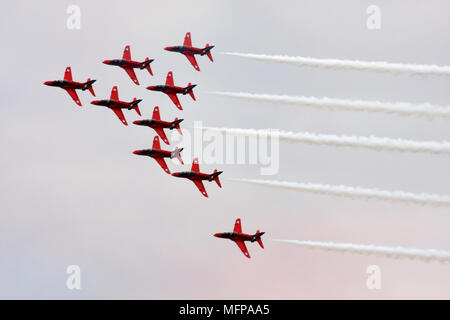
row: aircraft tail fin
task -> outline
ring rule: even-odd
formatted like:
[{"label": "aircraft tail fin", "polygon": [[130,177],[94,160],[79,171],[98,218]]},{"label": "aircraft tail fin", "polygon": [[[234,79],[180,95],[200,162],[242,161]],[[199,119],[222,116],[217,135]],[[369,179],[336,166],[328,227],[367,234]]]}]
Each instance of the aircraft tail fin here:
[{"label": "aircraft tail fin", "polygon": [[197,85],[192,85],[190,82],[186,88],[187,93],[189,93],[189,94],[194,101],[196,101],[196,99],[194,95],[193,88]]},{"label": "aircraft tail fin", "polygon": [[262,244],[261,236],[266,232],[261,232],[258,230],[257,229],[255,236],[254,234],[255,239],[261,247],[262,248],[264,249],[263,242]]},{"label": "aircraft tail fin", "polygon": [[142,99],[138,99],[134,98],[131,104],[132,108],[136,111],[139,116],[141,116],[141,114],[138,104],[139,103],[143,100]]},{"label": "aircraft tail fin", "polygon": [[151,75],[153,76],[152,69],[151,71],[150,63],[154,61],[154,59],[150,59],[147,57],[144,62],[143,64],[143,68],[145,68],[150,74]]},{"label": "aircraft tail fin", "polygon": [[89,77],[86,82],[85,82],[83,87],[82,90],[84,90],[88,89],[93,96],[95,96],[94,89],[93,91],[93,86],[92,86],[95,81],[96,83],[96,80],[91,80]]},{"label": "aircraft tail fin", "polygon": [[211,62],[213,62],[213,58],[211,53],[211,49],[215,47],[213,46],[208,45],[210,44],[206,44],[205,49],[206,52],[204,53],[207,55]]},{"label": "aircraft tail fin", "polygon": [[183,135],[183,133],[182,132],[179,124],[183,121],[183,119],[179,119],[176,117],[172,123],[172,124],[170,128],[170,129],[174,129],[174,128],[181,134],[179,135]]},{"label": "aircraft tail fin", "polygon": [[215,169],[212,175],[211,175],[213,180],[215,181],[220,188],[222,188],[220,180],[219,179],[219,175],[223,172],[221,171],[217,171],[217,169]]},{"label": "aircraft tail fin", "polygon": [[184,163],[181,157],[181,152],[183,149],[184,148],[180,148],[176,147],[174,151],[171,152],[171,156],[170,157],[171,159],[175,157],[179,160],[181,164],[185,164]]}]

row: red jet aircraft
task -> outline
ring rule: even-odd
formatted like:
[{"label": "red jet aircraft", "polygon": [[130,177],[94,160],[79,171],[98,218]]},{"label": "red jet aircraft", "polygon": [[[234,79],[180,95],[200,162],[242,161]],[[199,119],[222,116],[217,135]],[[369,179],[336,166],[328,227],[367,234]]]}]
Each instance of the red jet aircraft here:
[{"label": "red jet aircraft", "polygon": [[170,174],[170,171],[164,159],[165,158],[169,158],[171,159],[175,157],[179,160],[181,164],[184,164],[180,154],[183,148],[176,148],[173,152],[160,149],[160,144],[158,136],[155,136],[153,142],[152,149],[148,149],[138,150],[133,151],[134,154],[139,155],[149,156],[155,159],[162,168],[166,173]]},{"label": "red jet aircraft", "polygon": [[264,248],[261,237],[266,232],[260,232],[258,229],[254,235],[242,233],[241,220],[238,218],[235,223],[233,232],[229,232],[219,233],[214,234],[215,237],[224,238],[234,241],[241,250],[246,257],[250,259],[250,254],[249,254],[245,244],[245,241],[253,242],[257,241],[261,248]]},{"label": "red jet aircraft", "polygon": [[147,126],[153,128],[156,132],[167,145],[170,144],[164,131],[164,128],[168,128],[169,130],[176,129],[182,135],[181,127],[178,125],[184,120],[176,118],[173,122],[162,121],[160,118],[159,107],[155,106],[152,117],[152,119],[140,120],[132,122],[137,125],[143,126]]},{"label": "red jet aircraft", "polygon": [[194,67],[197,71],[201,71],[198,65],[194,55],[197,54],[203,56],[206,54],[213,63],[213,59],[210,50],[215,47],[208,44],[206,44],[205,48],[200,48],[192,47],[191,37],[190,32],[186,33],[183,46],[171,46],[165,47],[165,50],[174,52],[178,52],[186,56],[189,61]]},{"label": "red jet aircraft", "polygon": [[67,91],[68,94],[70,95],[77,105],[82,106],[79,98],[76,92],[76,89],[80,89],[84,91],[89,90],[94,97],[95,95],[92,85],[96,80],[91,80],[90,78],[84,83],[76,82],[72,80],[71,66],[68,66],[65,71],[64,80],[47,81],[43,84],[50,86],[59,87]]},{"label": "red jet aircraft", "polygon": [[134,98],[132,102],[120,101],[118,93],[117,86],[114,86],[112,89],[110,99],[97,100],[91,101],[91,104],[107,107],[114,111],[114,112],[118,117],[124,125],[129,125],[128,124],[121,109],[126,109],[130,110],[133,109],[137,112],[140,117],[141,115],[138,105],[143,99],[138,99]]},{"label": "red jet aircraft", "polygon": [[144,62],[133,61],[131,58],[130,47],[131,46],[127,45],[124,50],[122,59],[104,60],[103,63],[110,65],[118,66],[124,69],[135,84],[139,86],[139,82],[134,71],[134,68],[147,69],[151,76],[153,74],[150,65],[150,63],[154,61],[154,59],[150,59],[147,57]]},{"label": "red jet aircraft", "polygon": [[200,172],[199,167],[198,158],[194,158],[192,166],[191,171],[179,172],[173,173],[172,176],[183,178],[186,178],[192,181],[197,187],[204,196],[208,198],[208,195],[203,184],[202,180],[212,181],[214,180],[220,188],[222,187],[219,179],[219,175],[224,171],[217,171],[216,168],[212,174],[206,174]]},{"label": "red jet aircraft", "polygon": [[178,99],[177,94],[182,94],[184,95],[189,94],[195,102],[196,99],[193,92],[193,88],[197,85],[188,84],[187,87],[180,87],[174,85],[173,75],[171,71],[168,72],[165,85],[148,86],[147,89],[154,91],[160,91],[168,95],[169,97],[177,107],[178,109],[183,110],[181,105]]}]

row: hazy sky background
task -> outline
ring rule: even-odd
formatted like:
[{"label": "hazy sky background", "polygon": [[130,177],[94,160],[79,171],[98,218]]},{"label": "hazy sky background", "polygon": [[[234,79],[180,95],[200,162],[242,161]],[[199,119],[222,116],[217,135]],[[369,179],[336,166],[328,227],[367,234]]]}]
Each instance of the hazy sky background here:
[{"label": "hazy sky background", "polygon": [[[162,118],[183,117],[185,127],[200,119],[205,125],[244,128],[275,128],[294,131],[352,135],[370,135],[420,140],[450,140],[449,119],[431,120],[370,113],[317,110],[312,108],[247,102],[208,95],[208,91],[235,91],[419,103],[450,104],[449,78],[316,69],[257,62],[218,54],[227,51],[396,62],[450,65],[450,3],[446,1],[308,1],[6,1],[1,12],[2,68],[0,135],[0,298],[88,298],[215,299],[230,298],[285,299],[336,298],[343,299],[450,298],[450,265],[326,252],[271,242],[270,238],[342,242],[424,248],[450,249],[450,209],[375,201],[353,200],[272,189],[226,181],[231,178],[260,178],[258,165],[201,165],[202,172],[222,169],[223,190],[212,183],[205,183],[210,198],[205,200],[191,182],[170,177],[151,159],[132,155],[134,149],[150,147],[154,133],[151,129],[123,125],[110,110],[88,104],[93,98],[87,91],[79,93],[83,108],[77,106],[63,90],[42,85],[44,81],[63,78],[65,67],[71,65],[74,80],[98,79],[94,86],[98,98],[108,98],[113,85],[118,85],[120,97],[127,101],[135,97],[144,99],[140,106],[144,118],[150,118],[154,105],[160,106]],[[450,158],[444,155],[400,153],[284,143],[280,145],[280,172],[273,179],[445,194],[450,194]],[[246,259],[232,242],[212,237],[215,232],[232,231],[235,219],[241,217],[244,232],[266,231],[264,251],[255,244],[247,245],[252,259]],[[145,86],[163,83],[169,69],[174,72],[175,84],[197,83],[195,103],[187,95],[180,98],[185,111],[179,112],[165,95],[145,90]],[[100,63],[106,59],[120,58],[127,43],[135,60],[154,57],[152,78],[145,70],[136,72],[142,86],[135,86],[122,69]],[[186,32],[191,31],[194,46],[215,45],[212,64],[205,56],[197,59],[202,71],[197,73],[182,55],[163,51],[164,46],[182,44]],[[82,267],[82,291],[71,291],[66,288],[66,267],[73,264]],[[382,27],[378,32],[366,29],[366,8],[373,3],[381,7]],[[382,274],[382,290],[366,289],[366,267],[379,264]],[[67,8],[71,3],[81,6],[81,30],[66,29]],[[172,170],[190,169],[191,159],[185,159],[186,166],[168,164]],[[134,111],[124,111],[129,123],[139,118]]]}]

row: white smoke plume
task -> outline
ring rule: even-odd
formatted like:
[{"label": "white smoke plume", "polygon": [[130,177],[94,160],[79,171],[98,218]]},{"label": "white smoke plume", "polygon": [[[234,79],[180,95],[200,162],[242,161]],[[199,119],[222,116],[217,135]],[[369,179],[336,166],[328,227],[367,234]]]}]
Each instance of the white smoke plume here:
[{"label": "white smoke plume", "polygon": [[374,255],[382,256],[396,259],[405,258],[414,259],[429,262],[437,261],[440,262],[450,262],[450,251],[431,249],[418,249],[414,248],[392,247],[385,246],[365,245],[346,243],[320,242],[314,241],[284,240],[276,239],[272,239],[273,241],[298,245],[304,247],[339,252],[345,252],[357,254]]},{"label": "white smoke plume", "polygon": [[345,186],[343,185],[316,184],[310,183],[301,183],[281,181],[250,179],[233,179],[233,181],[241,182],[265,186],[274,188],[285,189],[324,195],[328,195],[351,198],[377,199],[378,200],[396,201],[415,204],[441,206],[450,206],[450,196],[444,195],[422,193],[418,194],[398,190],[394,191]]},{"label": "white smoke plume", "polygon": [[246,100],[275,103],[280,103],[301,106],[305,106],[332,109],[338,109],[355,111],[378,112],[408,116],[421,116],[430,118],[439,117],[450,117],[450,107],[433,105],[426,103],[417,105],[401,102],[396,103],[375,101],[352,100],[329,98],[325,97],[321,98],[314,97],[298,96],[258,94],[231,92],[209,92],[211,94]]},{"label": "white smoke plume", "polygon": [[424,75],[450,75],[450,66],[427,65],[415,64],[394,63],[382,62],[375,62],[352,60],[328,59],[322,59],[307,57],[276,55],[225,52],[223,54],[267,62],[273,62],[289,64],[299,66],[306,66],[322,68],[348,69],[353,70],[398,73],[404,73]]},{"label": "white smoke plume", "polygon": [[436,154],[450,154],[450,142],[442,141],[443,142],[431,141],[419,141],[369,136],[342,136],[323,134],[317,134],[306,132],[302,132],[296,133],[292,132],[261,129],[260,130],[252,129],[204,127],[200,129],[219,132],[231,135],[255,136],[264,137],[278,137],[281,141],[300,142],[310,144],[336,146],[342,147],[363,148],[377,150],[395,151],[404,152],[420,152]]}]

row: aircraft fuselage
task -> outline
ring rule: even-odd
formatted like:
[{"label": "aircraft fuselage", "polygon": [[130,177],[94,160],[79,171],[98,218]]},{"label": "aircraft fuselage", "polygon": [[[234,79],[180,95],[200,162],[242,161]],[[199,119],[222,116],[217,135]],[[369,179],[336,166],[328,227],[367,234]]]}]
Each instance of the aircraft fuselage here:
[{"label": "aircraft fuselage", "polygon": [[117,100],[108,99],[104,99],[102,100],[95,100],[90,103],[92,104],[102,106],[103,106],[114,109],[115,108],[125,109],[129,109],[131,105],[131,103],[123,101]]},{"label": "aircraft fuselage", "polygon": [[148,120],[138,120],[133,122],[134,124],[143,126],[147,126],[153,128],[167,128],[172,129],[173,126],[171,122],[164,121],[160,120],[150,119],[146,119]]},{"label": "aircraft fuselage", "polygon": [[118,66],[124,68],[142,68],[143,63],[141,62],[129,60],[121,59],[115,59],[111,60],[106,60],[102,62],[109,65],[111,65]]},{"label": "aircraft fuselage", "polygon": [[147,88],[148,90],[157,91],[163,92],[167,94],[186,94],[186,88],[177,86],[161,85],[156,85],[154,86],[148,86]]},{"label": "aircraft fuselage", "polygon": [[207,54],[205,53],[209,51],[215,46],[209,46],[205,48],[201,48],[185,46],[184,45],[182,46],[170,46],[165,48],[165,50],[169,51],[176,52],[189,55],[193,55],[198,54],[202,55]]},{"label": "aircraft fuselage", "polygon": [[73,81],[65,80],[55,80],[53,81],[47,81],[43,83],[46,85],[55,87],[59,87],[63,89],[83,89],[85,86],[85,84],[83,83]]},{"label": "aircraft fuselage", "polygon": [[256,236],[243,233],[231,232],[225,232],[221,233],[218,233],[214,234],[215,237],[229,239],[235,241],[249,241],[253,242],[255,241],[255,237]]},{"label": "aircraft fuselage", "polygon": [[211,181],[212,179],[212,175],[210,174],[201,173],[197,172],[189,171],[185,171],[183,172],[179,172],[173,173],[173,176],[182,178],[186,178],[192,180],[206,180]]},{"label": "aircraft fuselage", "polygon": [[143,149],[141,150],[137,150],[133,152],[134,154],[139,155],[154,157],[171,158],[171,156],[172,152],[164,150],[152,149]]}]

